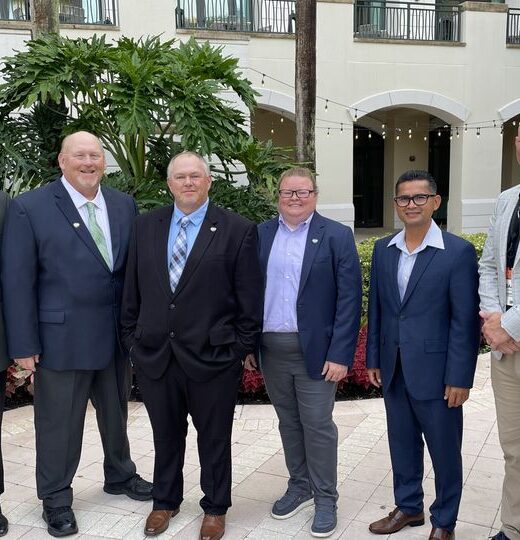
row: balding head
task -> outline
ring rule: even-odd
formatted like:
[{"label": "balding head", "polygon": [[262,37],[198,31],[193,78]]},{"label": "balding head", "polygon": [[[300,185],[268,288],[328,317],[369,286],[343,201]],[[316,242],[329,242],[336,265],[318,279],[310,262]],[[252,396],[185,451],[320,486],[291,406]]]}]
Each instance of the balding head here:
[{"label": "balding head", "polygon": [[65,179],[80,193],[90,200],[94,198],[98,191],[100,182],[105,170],[105,160],[104,151],[100,140],[94,134],[84,131],[79,131],[64,138],[58,158],[59,164]]}]

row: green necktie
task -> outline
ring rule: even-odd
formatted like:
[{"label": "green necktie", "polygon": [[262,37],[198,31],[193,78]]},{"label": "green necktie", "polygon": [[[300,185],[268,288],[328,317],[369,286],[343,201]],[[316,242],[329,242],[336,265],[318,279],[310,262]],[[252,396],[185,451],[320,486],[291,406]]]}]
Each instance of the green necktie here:
[{"label": "green necktie", "polygon": [[102,230],[97,221],[96,216],[96,208],[95,203],[89,202],[85,205],[87,206],[89,220],[88,227],[93,239],[108,267],[111,268],[111,261],[109,256],[105,237]]}]

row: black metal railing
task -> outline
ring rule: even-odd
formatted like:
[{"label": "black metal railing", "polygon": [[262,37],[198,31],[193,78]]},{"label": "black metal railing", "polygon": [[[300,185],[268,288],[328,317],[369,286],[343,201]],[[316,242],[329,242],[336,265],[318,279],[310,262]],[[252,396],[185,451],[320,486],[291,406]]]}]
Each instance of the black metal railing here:
[{"label": "black metal railing", "polygon": [[461,40],[460,28],[461,10],[459,4],[430,4],[399,2],[379,0],[356,0],[354,8],[354,36],[361,38],[374,38],[398,40],[443,41],[457,42]]},{"label": "black metal railing", "polygon": [[520,9],[510,8],[507,13],[507,19],[506,42],[508,44],[520,44]]},{"label": "black metal railing", "polygon": [[[94,24],[119,25],[117,0],[61,0],[59,17],[60,23],[83,24]],[[30,20],[30,4],[29,0],[0,0],[0,20]]]},{"label": "black metal railing", "polygon": [[176,17],[176,28],[195,29],[204,29],[217,31],[275,33],[281,33],[290,34],[295,32],[295,0],[177,0]]}]

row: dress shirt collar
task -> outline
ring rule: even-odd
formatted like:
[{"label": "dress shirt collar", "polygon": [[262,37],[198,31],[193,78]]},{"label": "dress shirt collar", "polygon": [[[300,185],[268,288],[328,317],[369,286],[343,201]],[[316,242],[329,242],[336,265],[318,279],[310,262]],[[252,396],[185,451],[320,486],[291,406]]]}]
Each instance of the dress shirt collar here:
[{"label": "dress shirt collar", "polygon": [[408,250],[405,239],[405,229],[402,230],[391,239],[387,247],[394,245],[402,251],[408,254],[418,253],[423,250],[428,246],[440,249],[445,249],[442,236],[442,232],[433,219],[432,219],[430,227],[420,246],[418,247],[411,253]]},{"label": "dress shirt collar", "polygon": [[101,189],[99,187],[95,197],[93,200],[89,200],[72,186],[66,178],[62,174],[61,181],[63,185],[69,194],[74,204],[77,209],[81,208],[89,202],[92,202],[99,209],[103,208],[103,203],[102,205],[103,198]]},{"label": "dress shirt collar", "polygon": [[299,223],[297,227],[295,228],[287,224],[284,219],[282,215],[280,213],[278,218],[279,226],[281,226],[288,231],[293,232],[299,230],[304,230],[309,227],[311,221],[314,215],[313,211],[308,217],[307,219]]},{"label": "dress shirt collar", "polygon": [[209,198],[199,208],[190,214],[186,214],[182,211],[174,204],[173,221],[177,226],[183,217],[187,216],[189,217],[189,221],[192,225],[199,226],[202,222],[206,214],[209,203]]}]

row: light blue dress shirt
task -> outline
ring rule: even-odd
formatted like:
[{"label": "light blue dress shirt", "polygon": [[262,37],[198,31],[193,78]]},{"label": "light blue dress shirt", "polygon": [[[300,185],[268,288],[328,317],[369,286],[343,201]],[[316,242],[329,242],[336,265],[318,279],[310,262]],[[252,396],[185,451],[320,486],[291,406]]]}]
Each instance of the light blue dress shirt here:
[{"label": "light blue dress shirt", "polygon": [[271,249],[268,261],[264,308],[263,332],[298,332],[296,306],[305,248],[310,225],[314,212],[294,230],[288,227],[280,215],[279,224]]},{"label": "light blue dress shirt", "polygon": [[179,209],[174,204],[174,210],[172,214],[169,231],[167,251],[167,259],[166,263],[168,267],[172,254],[174,244],[180,229],[180,222],[182,218],[188,215],[189,217],[189,222],[186,228],[187,244],[187,257],[188,257],[200,230],[203,221],[206,214],[209,202],[209,198],[206,202],[195,211],[190,214],[186,214]]},{"label": "light blue dress shirt", "polygon": [[432,219],[430,227],[421,244],[413,252],[409,253],[405,240],[405,229],[402,230],[390,240],[388,247],[395,245],[401,252],[398,265],[398,273],[397,278],[399,291],[401,301],[405,294],[412,271],[418,254],[429,246],[440,249],[444,249],[444,244],[441,230]]}]

